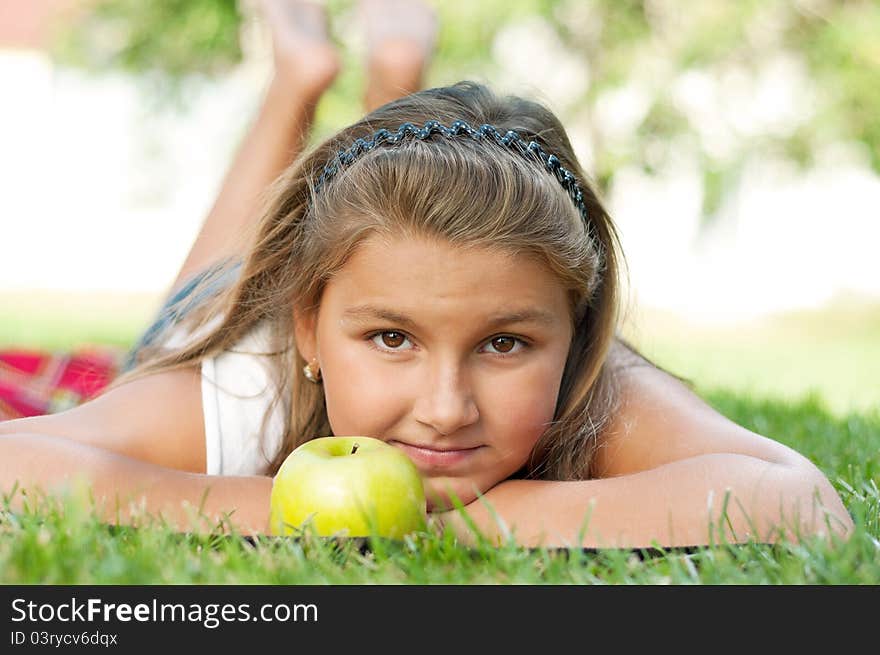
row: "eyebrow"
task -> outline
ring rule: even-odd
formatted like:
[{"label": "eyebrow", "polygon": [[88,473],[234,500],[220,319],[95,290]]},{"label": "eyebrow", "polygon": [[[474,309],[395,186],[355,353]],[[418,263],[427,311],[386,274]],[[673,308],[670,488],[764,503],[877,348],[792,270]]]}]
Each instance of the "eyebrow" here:
[{"label": "eyebrow", "polygon": [[[372,319],[383,320],[400,325],[409,329],[417,329],[418,325],[414,320],[403,314],[384,308],[371,305],[359,305],[346,309],[343,313],[343,318],[351,319],[357,321],[364,321]],[[494,316],[487,321],[487,327],[492,328],[503,325],[529,323],[542,326],[551,327],[557,325],[557,319],[553,314],[547,311],[535,308],[528,308]]]}]

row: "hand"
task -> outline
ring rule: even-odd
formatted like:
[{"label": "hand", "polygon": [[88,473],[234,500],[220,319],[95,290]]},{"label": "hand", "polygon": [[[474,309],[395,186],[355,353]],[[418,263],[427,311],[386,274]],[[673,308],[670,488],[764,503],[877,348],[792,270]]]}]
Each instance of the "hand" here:
[{"label": "hand", "polygon": [[481,496],[459,509],[442,509],[429,513],[428,522],[429,531],[436,530],[436,534],[441,535],[447,530],[451,530],[458,540],[464,545],[475,546],[483,539],[494,545],[499,545],[510,540],[512,534],[507,524],[498,511],[493,502],[493,492],[505,484],[501,482]]}]

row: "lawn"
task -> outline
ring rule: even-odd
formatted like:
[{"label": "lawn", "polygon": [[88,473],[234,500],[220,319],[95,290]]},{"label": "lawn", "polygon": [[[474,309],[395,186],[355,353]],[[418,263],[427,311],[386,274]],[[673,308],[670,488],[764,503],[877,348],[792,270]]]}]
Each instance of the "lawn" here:
[{"label": "lawn", "polygon": [[[704,549],[637,552],[525,549],[509,545],[465,548],[446,537],[428,533],[404,542],[269,539],[249,540],[222,534],[196,536],[177,533],[149,521],[135,528],[114,529],[95,521],[88,510],[76,505],[40,504],[33,512],[0,514],[0,583],[57,584],[306,584],[361,584],[365,583],[466,584],[502,583],[551,584],[879,584],[880,576],[880,387],[870,374],[880,370],[880,307],[844,303],[823,310],[776,317],[755,325],[718,328],[689,325],[676,318],[656,313],[645,314],[626,329],[633,340],[660,364],[694,381],[698,394],[735,422],[794,447],[820,466],[838,490],[856,521],[857,533],[846,543],[807,542],[796,545],[720,545]],[[0,298],[0,347],[16,344],[63,349],[85,342],[130,344],[154,307],[155,298],[95,300],[68,298],[53,306],[44,299]]]}]

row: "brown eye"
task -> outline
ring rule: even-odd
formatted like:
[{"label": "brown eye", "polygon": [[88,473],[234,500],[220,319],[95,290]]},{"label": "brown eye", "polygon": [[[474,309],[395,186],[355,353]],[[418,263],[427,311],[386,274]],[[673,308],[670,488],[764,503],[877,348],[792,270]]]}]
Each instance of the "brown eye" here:
[{"label": "brown eye", "polygon": [[383,344],[388,347],[393,349],[397,349],[405,342],[406,338],[404,335],[398,332],[391,331],[387,331],[380,334]]},{"label": "brown eye", "polygon": [[498,337],[491,340],[492,346],[499,352],[504,353],[508,353],[516,346],[516,339],[509,337]]}]

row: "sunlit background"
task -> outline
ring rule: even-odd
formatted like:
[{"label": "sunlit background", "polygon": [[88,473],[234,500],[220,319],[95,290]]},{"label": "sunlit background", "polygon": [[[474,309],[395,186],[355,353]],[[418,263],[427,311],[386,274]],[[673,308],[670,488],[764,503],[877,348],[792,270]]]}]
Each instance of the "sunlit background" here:
[{"label": "sunlit background", "polygon": [[[648,351],[704,384],[795,397],[816,389],[836,412],[880,406],[880,102],[880,5],[872,1],[836,0],[687,1],[683,0],[452,0],[434,3],[440,16],[439,44],[427,81],[436,86],[467,78],[488,82],[500,90],[535,96],[558,113],[619,228],[629,268],[629,331]],[[271,54],[265,27],[249,3],[232,0],[0,0],[0,243],[1,340],[65,347],[74,338],[127,342],[147,319],[178,272],[269,78]],[[346,56],[345,70],[318,109],[317,137],[358,118],[364,43],[350,1],[329,1],[333,32]]]}]

